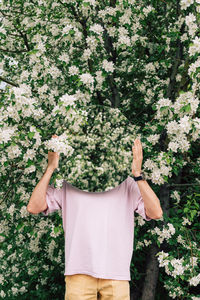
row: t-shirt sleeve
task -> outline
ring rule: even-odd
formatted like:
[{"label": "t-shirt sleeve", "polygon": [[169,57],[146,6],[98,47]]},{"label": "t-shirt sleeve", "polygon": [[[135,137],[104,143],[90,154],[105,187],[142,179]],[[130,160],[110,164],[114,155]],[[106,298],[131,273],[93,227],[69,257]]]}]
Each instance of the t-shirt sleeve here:
[{"label": "t-shirt sleeve", "polygon": [[60,189],[56,188],[52,185],[48,185],[46,195],[47,208],[43,211],[41,213],[46,216],[50,213],[54,212],[58,210],[62,209],[62,202],[64,194],[65,188],[64,182],[63,185]]},{"label": "t-shirt sleeve", "polygon": [[129,194],[132,200],[133,200],[134,206],[134,211],[138,213],[141,217],[147,221],[149,221],[153,219],[149,217],[146,215],[146,213],[144,205],[144,201],[141,194],[139,187],[136,181],[131,177],[129,177],[130,179]]}]

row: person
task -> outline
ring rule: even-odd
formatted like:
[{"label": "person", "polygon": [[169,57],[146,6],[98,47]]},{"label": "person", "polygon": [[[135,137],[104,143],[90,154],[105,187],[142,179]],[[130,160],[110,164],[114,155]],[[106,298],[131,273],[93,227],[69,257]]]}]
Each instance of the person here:
[{"label": "person", "polygon": [[[90,192],[82,191],[65,181],[62,188],[58,189],[49,184],[50,179],[54,171],[59,166],[59,154],[55,152],[48,152],[48,164],[44,174],[36,186],[33,191],[27,207],[28,212],[34,214],[42,213],[43,215],[47,215],[59,209],[62,209],[62,219],[65,236],[65,300],[95,300],[99,299],[106,300],[130,300],[130,289],[129,285],[130,275],[130,263],[133,250],[134,224],[134,212],[140,214],[145,220],[158,219],[162,217],[163,212],[158,198],[142,175],[142,145],[138,137],[134,142],[132,149],[133,154],[132,169],[133,178],[129,176],[118,186],[110,190],[102,192]],[[56,138],[56,135],[51,136]]]}]

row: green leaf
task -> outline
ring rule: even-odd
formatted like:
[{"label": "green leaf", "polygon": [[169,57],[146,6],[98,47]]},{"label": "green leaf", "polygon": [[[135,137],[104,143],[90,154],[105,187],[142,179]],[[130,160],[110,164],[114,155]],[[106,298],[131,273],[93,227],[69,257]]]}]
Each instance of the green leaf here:
[{"label": "green leaf", "polygon": [[164,175],[163,174],[164,181],[167,182],[168,182],[168,176]]},{"label": "green leaf", "polygon": [[91,5],[89,4],[91,3],[86,2],[81,3],[84,4],[82,5],[86,7]]},{"label": "green leaf", "polygon": [[69,32],[71,35],[75,33],[75,30],[74,29],[70,29]]},{"label": "green leaf", "polygon": [[169,165],[171,163],[171,159],[170,158],[166,158],[166,161]]},{"label": "green leaf", "polygon": [[31,167],[29,166],[34,165],[34,162],[32,160],[28,159],[26,166],[27,167]]},{"label": "green leaf", "polygon": [[187,112],[191,111],[191,106],[189,102],[185,107],[185,111]]},{"label": "green leaf", "polygon": [[196,215],[197,211],[196,210],[192,210],[190,211],[192,218]]},{"label": "green leaf", "polygon": [[29,139],[32,139],[35,134],[35,132],[29,132],[28,135]]},{"label": "green leaf", "polygon": [[162,111],[166,109],[166,108],[170,108],[167,106],[162,106],[164,107],[160,107],[160,111]]},{"label": "green leaf", "polygon": [[22,223],[20,224],[18,224],[16,228],[18,230],[23,227],[24,224]]},{"label": "green leaf", "polygon": [[191,111],[191,107],[189,102],[188,104],[183,106],[184,107],[181,107],[180,111],[183,112],[187,112]]},{"label": "green leaf", "polygon": [[40,49],[34,49],[28,52],[26,53],[29,55],[37,53],[39,50]]},{"label": "green leaf", "polygon": [[54,233],[58,233],[59,231],[59,227],[54,227]]},{"label": "green leaf", "polygon": [[156,242],[159,247],[160,247],[160,242],[157,240]]},{"label": "green leaf", "polygon": [[79,81],[77,84],[78,87],[82,85],[83,84],[82,81]]},{"label": "green leaf", "polygon": [[66,111],[68,111],[69,110],[71,106],[69,106],[69,105],[65,107]]}]

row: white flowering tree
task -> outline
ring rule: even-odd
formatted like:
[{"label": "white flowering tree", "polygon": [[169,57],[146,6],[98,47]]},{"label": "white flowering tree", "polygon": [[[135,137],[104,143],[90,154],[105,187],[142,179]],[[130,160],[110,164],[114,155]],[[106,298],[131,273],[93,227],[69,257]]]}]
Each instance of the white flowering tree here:
[{"label": "white flowering tree", "polygon": [[[102,138],[109,134],[111,125],[113,135],[104,140],[104,149],[109,149],[112,142],[122,140],[115,145],[119,151],[119,162],[114,166],[115,159],[109,151],[105,153],[107,158],[111,159],[112,173],[117,170],[123,174],[131,159],[129,150],[135,137],[142,136],[143,150],[143,169],[151,185],[159,197],[164,212],[163,219],[146,224],[140,216],[135,219],[138,225],[135,229],[136,240],[131,268],[131,288],[135,298],[153,300],[156,292],[161,298],[163,293],[174,299],[198,299],[197,288],[199,281],[198,252],[199,227],[197,220],[199,213],[199,140],[200,134],[199,101],[200,47],[199,26],[200,0],[163,1],[131,0],[107,1],[84,0],[73,1],[10,1],[0,1],[0,15],[1,19],[0,32],[0,80],[6,83],[6,88],[1,91],[0,113],[1,186],[0,255],[1,266],[0,277],[0,299],[59,299],[64,297],[64,239],[60,211],[47,218],[41,216],[28,214],[26,207],[34,187],[41,177],[47,165],[47,151],[51,149],[61,152],[60,169],[53,174],[52,180],[58,186],[66,176],[74,183],[85,189],[91,189],[99,184],[98,179],[92,176],[94,170],[98,170],[103,177],[107,162],[102,170],[97,164],[87,164],[91,159],[85,159],[81,146],[85,147],[88,157]],[[94,106],[104,107],[110,115],[103,124],[99,114],[95,114],[95,126],[92,127],[91,111]],[[102,190],[119,182],[120,176],[113,182],[104,176]],[[60,138],[56,141],[51,140],[52,134],[57,134]],[[92,177],[92,187],[88,185],[87,175]],[[66,173],[64,166],[67,162],[70,172]],[[104,157],[98,158],[97,162],[106,161]],[[129,124],[121,119],[123,113]],[[80,177],[80,183],[71,179]]]}]

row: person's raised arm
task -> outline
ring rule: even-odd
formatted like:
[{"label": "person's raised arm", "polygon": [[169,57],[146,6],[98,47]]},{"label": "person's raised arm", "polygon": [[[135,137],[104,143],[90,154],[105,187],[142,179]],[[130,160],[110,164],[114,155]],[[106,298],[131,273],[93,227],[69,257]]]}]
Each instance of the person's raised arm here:
[{"label": "person's raised arm", "polygon": [[[27,209],[28,212],[33,214],[37,214],[41,212],[47,208],[46,195],[46,194],[50,179],[55,169],[58,168],[59,160],[59,154],[56,152],[48,152],[48,165],[46,169],[44,174],[34,189],[26,209]],[[53,135],[52,137],[57,137],[57,135]]]}]

